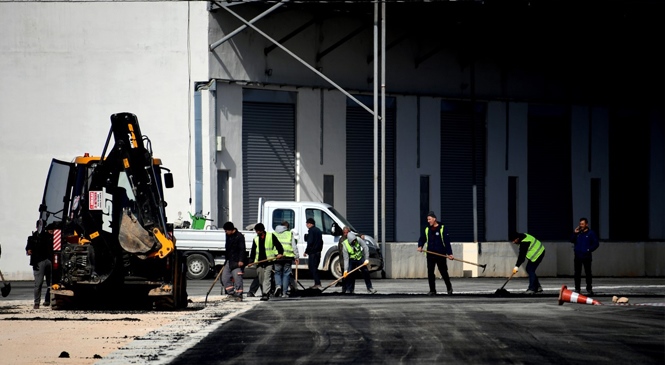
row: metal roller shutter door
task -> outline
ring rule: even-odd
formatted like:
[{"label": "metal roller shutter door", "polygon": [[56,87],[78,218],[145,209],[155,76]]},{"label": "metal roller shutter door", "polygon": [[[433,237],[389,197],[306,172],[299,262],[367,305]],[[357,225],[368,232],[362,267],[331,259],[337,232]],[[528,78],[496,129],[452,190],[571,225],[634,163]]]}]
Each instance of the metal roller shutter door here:
[{"label": "metal roller shutter door", "polygon": [[568,240],[570,236],[572,219],[572,193],[570,125],[570,113],[568,109],[550,106],[529,106],[528,126],[528,232],[540,240]]},{"label": "metal roller shutter door", "polygon": [[[610,239],[616,241],[649,240],[649,204],[651,144],[650,133],[651,128],[648,117],[644,111],[621,108],[611,110],[609,124],[609,184],[604,183],[605,187],[609,186],[609,227]],[[598,222],[590,221],[591,228],[598,234]]]},{"label": "metal roller shutter door", "polygon": [[485,241],[485,183],[486,145],[485,104],[476,104],[474,119],[470,114],[470,102],[456,102],[442,101],[441,124],[441,211],[439,217],[443,224],[449,227],[451,238],[454,242],[472,242],[474,238],[473,221],[473,185],[475,180],[477,195],[478,241]]},{"label": "metal roller shutter door", "polygon": [[291,104],[256,102],[244,101],[243,106],[242,147],[243,163],[243,227],[249,224],[256,223],[258,212],[258,199],[294,201],[295,197],[295,106]]}]

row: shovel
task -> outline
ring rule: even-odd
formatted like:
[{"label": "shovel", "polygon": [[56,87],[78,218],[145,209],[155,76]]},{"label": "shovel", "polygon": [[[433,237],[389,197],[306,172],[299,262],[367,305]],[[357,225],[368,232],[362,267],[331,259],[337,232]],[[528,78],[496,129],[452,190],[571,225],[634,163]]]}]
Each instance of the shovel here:
[{"label": "shovel", "polygon": [[0,290],[2,297],[7,297],[9,294],[11,290],[11,283],[6,282],[3,275],[1,271],[0,272],[0,278],[1,278],[3,282],[3,286]]},{"label": "shovel", "polygon": [[205,297],[204,306],[208,305],[207,304],[208,295],[209,295],[217,281],[218,281],[223,271],[225,265],[222,265],[222,266],[219,272],[209,289]]},{"label": "shovel", "polygon": [[274,257],[254,262],[248,264],[247,267],[249,267],[253,265],[257,265],[263,263],[276,260],[276,258]]},{"label": "shovel", "polygon": [[306,289],[302,283],[298,281],[298,261],[296,261],[295,279],[295,280],[300,286],[304,290]]},{"label": "shovel", "polygon": [[[487,264],[480,264],[467,261],[456,258],[453,257],[452,259],[456,261],[458,261],[473,265],[477,266],[482,267],[483,271],[484,272],[486,268]],[[442,254],[426,250],[424,251],[427,252],[427,253],[444,257],[449,258],[449,256],[447,255]]]},{"label": "shovel", "polygon": [[[344,279],[344,276],[341,277],[322,289],[321,292],[321,293],[332,286],[333,286],[343,279]],[[363,263],[363,264],[355,268],[347,273],[347,275],[349,275],[365,266],[367,266],[367,264]]]},{"label": "shovel", "polygon": [[503,285],[502,287],[496,290],[495,295],[506,295],[510,293],[506,290],[504,288],[509,281],[510,281],[514,274],[515,273],[511,273],[510,277],[507,280]]}]

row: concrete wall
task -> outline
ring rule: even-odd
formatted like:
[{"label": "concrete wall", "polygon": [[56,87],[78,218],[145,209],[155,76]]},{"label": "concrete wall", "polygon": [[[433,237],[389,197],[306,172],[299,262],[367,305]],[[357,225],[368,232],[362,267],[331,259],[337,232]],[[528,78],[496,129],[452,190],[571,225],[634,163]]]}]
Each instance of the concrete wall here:
[{"label": "concrete wall", "polygon": [[[346,199],[346,146],[345,142],[346,130],[346,97],[339,92],[321,89],[309,89],[305,88],[298,91],[297,128],[297,183],[296,198],[303,201],[323,201],[323,175],[335,175],[335,204],[339,204],[339,208],[345,211]],[[324,110],[323,117],[320,110]]]},{"label": "concrete wall", "polygon": [[0,119],[0,151],[5,158],[1,161],[0,188],[0,224],[2,251],[0,267],[7,280],[32,279],[32,273],[24,249],[27,237],[34,228],[51,158],[68,161],[87,152],[94,155],[101,154],[110,125],[110,115],[119,112],[131,112],[137,115],[143,132],[151,139],[154,152],[174,174],[176,188],[165,191],[168,219],[176,220],[178,210],[186,213],[189,209],[188,155],[191,117],[189,105],[192,81],[207,80],[207,38],[208,14],[205,2],[0,2]]},{"label": "concrete wall", "polygon": [[[596,178],[600,179],[601,191],[600,224],[596,222],[588,222],[593,227],[601,226],[601,230],[598,234],[600,239],[607,239],[609,235],[609,210],[607,204],[609,200],[609,113],[607,108],[594,108],[578,106],[574,106],[571,111],[571,151],[572,187],[573,220],[569,226],[576,227],[581,217],[586,217],[590,220],[591,202],[590,196],[591,190],[591,179]],[[589,149],[589,140],[592,144]]]},{"label": "concrete wall", "polygon": [[[396,192],[395,221],[395,232],[397,241],[407,241],[417,240],[420,234],[421,223],[419,213],[419,189],[421,176],[428,176],[430,183],[430,209],[434,211],[441,217],[450,212],[441,212],[440,186],[441,182],[440,163],[440,111],[441,99],[430,97],[412,97],[398,97],[397,102],[396,151]],[[418,130],[415,126],[418,115],[418,108],[420,113],[419,144],[416,134]]]},{"label": "concrete wall", "polygon": [[[644,276],[665,277],[665,242],[601,242],[600,248],[593,254],[593,276],[635,277]],[[448,272],[451,277],[508,277],[516,262],[519,246],[506,242],[488,242],[480,244],[474,243],[452,243],[455,258],[487,266],[484,271],[481,267],[457,261],[448,261]],[[417,251],[417,242],[409,243],[388,243],[386,247],[385,270],[387,278],[427,278],[426,257]],[[573,264],[574,255],[571,242],[545,242],[546,251],[545,256],[537,271],[538,276],[546,277],[569,276],[574,275]],[[526,264],[522,264],[516,277],[527,277],[525,269]]]},{"label": "concrete wall", "polygon": [[508,233],[508,203],[507,199],[508,187],[508,177],[513,176],[518,176],[518,231],[526,230],[528,206],[527,196],[528,180],[527,139],[528,103],[519,103],[489,102],[487,114],[487,155],[486,196],[486,211],[489,215],[486,221],[486,241],[498,241],[507,239]]},{"label": "concrete wall", "polygon": [[[242,106],[243,92],[241,86],[218,83],[216,87],[217,116],[219,135],[224,138],[225,142],[224,150],[216,154],[216,169],[229,170],[229,217],[231,221],[242,222],[243,212],[243,192],[242,175],[243,171],[242,160]],[[217,200],[204,201],[205,211],[211,211],[213,217],[217,216],[216,207]],[[216,176],[215,182],[210,184],[210,188],[216,190]]]},{"label": "concrete wall", "polygon": [[650,170],[650,194],[649,216],[650,218],[650,239],[660,239],[660,237],[665,237],[665,162],[665,142],[665,124],[663,120],[664,109],[652,111],[650,117],[651,121],[650,140],[651,153]]}]

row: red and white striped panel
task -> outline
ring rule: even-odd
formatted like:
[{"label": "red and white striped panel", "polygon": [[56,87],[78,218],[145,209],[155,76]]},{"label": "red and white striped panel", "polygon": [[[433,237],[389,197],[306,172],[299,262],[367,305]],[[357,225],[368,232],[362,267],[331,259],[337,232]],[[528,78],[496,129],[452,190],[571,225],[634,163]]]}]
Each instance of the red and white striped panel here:
[{"label": "red and white striped panel", "polygon": [[53,249],[54,251],[58,251],[61,250],[61,230],[54,230],[53,237]]}]

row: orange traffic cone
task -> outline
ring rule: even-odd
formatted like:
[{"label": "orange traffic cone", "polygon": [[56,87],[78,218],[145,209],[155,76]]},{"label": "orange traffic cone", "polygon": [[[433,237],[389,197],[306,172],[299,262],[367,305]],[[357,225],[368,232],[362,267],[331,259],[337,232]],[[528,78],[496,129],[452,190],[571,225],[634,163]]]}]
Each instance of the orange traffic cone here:
[{"label": "orange traffic cone", "polygon": [[566,285],[563,285],[560,291],[558,300],[558,304],[562,306],[564,302],[580,303],[582,304],[603,305],[598,301],[593,299],[575,292],[568,290]]}]

